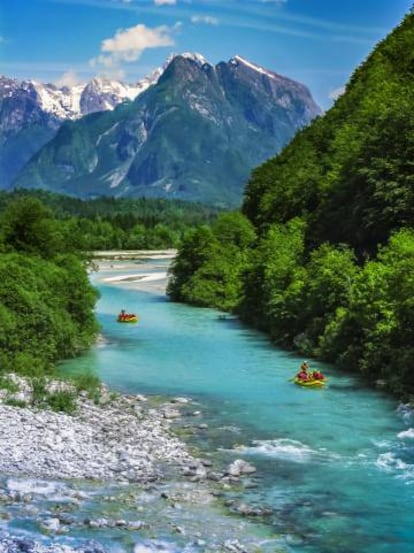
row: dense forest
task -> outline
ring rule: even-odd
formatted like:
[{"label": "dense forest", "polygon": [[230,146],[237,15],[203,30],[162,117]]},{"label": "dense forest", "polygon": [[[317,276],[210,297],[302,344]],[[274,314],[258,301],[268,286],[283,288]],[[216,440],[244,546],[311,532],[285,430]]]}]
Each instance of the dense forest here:
[{"label": "dense forest", "polygon": [[9,204],[18,199],[27,198],[35,198],[50,209],[53,214],[68,230],[68,234],[79,250],[142,249],[176,248],[188,230],[204,223],[211,223],[220,211],[219,209],[201,204],[175,200],[141,198],[137,199],[118,199],[111,197],[102,197],[92,200],[83,200],[39,190],[17,190],[11,193],[0,192],[0,214],[8,209]]},{"label": "dense forest", "polygon": [[73,241],[69,229],[54,217],[50,209],[44,206],[38,199],[27,197],[13,200],[8,205],[8,209],[1,212],[0,219],[0,374],[12,371],[33,377],[51,373],[57,360],[73,356],[93,342],[98,330],[93,309],[98,295],[89,282],[87,271],[88,261]]},{"label": "dense forest", "polygon": [[275,343],[334,363],[347,370],[360,372],[371,382],[381,383],[396,394],[407,396],[414,393],[414,177],[414,13],[413,8],[399,26],[383,41],[354,73],[343,94],[328,112],[299,133],[281,153],[253,171],[247,186],[241,213],[222,214],[212,225],[197,228],[184,241],[172,269],[168,292],[173,300],[232,311],[254,326],[269,333]]}]

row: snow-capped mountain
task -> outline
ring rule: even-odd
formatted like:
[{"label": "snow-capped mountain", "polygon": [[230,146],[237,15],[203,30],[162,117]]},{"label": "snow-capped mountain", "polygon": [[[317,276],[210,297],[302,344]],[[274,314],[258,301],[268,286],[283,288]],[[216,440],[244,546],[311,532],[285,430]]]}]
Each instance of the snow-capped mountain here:
[{"label": "snow-capped mountain", "polygon": [[157,81],[165,68],[161,66],[143,79],[134,84],[127,84],[117,81],[94,77],[90,82],[70,87],[58,87],[52,84],[45,84],[34,80],[22,81],[0,76],[0,188],[7,188],[17,172],[30,158],[37,151],[49,140],[53,137],[63,121],[78,119],[90,113],[113,109],[122,102],[131,101]]},{"label": "snow-capped mountain", "polygon": [[19,94],[27,94],[35,101],[41,110],[61,120],[76,119],[93,112],[113,109],[120,103],[126,100],[133,100],[142,92],[157,81],[162,72],[161,68],[135,84],[126,84],[118,81],[101,78],[95,78],[88,82],[80,85],[58,87],[52,84],[46,84],[36,81],[20,81],[0,76],[0,101],[6,98],[11,99]]},{"label": "snow-capped mountain", "polygon": [[[102,195],[131,196],[158,196],[217,203],[223,205],[235,205],[240,202],[244,185],[252,169],[274,155],[305,125],[320,112],[308,89],[302,84],[277,74],[238,56],[214,66],[199,54],[172,55],[155,77],[148,79],[154,86],[148,86],[121,109],[108,110],[64,124],[53,139],[36,153],[13,182],[13,186],[42,188],[87,198]],[[91,103],[86,109],[91,111],[102,110],[110,104],[111,96],[103,93],[103,87],[91,83],[88,93]]]}]

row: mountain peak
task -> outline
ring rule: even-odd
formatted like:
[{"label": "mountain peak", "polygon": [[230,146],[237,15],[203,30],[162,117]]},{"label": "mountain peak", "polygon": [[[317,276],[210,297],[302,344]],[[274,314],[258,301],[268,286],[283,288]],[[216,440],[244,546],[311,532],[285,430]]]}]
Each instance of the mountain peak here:
[{"label": "mountain peak", "polygon": [[[111,195],[130,197],[167,197],[233,206],[239,204],[242,190],[252,168],[263,162],[286,144],[300,127],[308,123],[319,112],[311,97],[276,75],[272,80],[261,73],[266,71],[238,56],[230,63],[224,61],[212,67],[201,54],[186,52],[172,55],[160,78],[131,104],[109,116],[106,112],[64,128],[37,153],[13,181],[13,187],[42,187],[84,197]],[[103,106],[102,101],[111,102],[111,96],[95,97],[90,95],[93,109]]]},{"label": "mountain peak", "polygon": [[[11,114],[3,119],[3,135],[11,144],[17,132],[24,131],[26,142],[31,144],[31,150],[5,149],[4,162],[0,151],[0,181],[3,164],[4,182],[26,187],[49,187],[71,193],[73,183],[79,196],[107,195],[130,196],[147,195],[236,203],[240,201],[241,188],[252,168],[271,156],[289,141],[297,129],[308,123],[319,112],[310,95],[303,86],[269,71],[239,56],[213,66],[199,52],[172,53],[164,64],[147,77],[131,85],[106,78],[96,78],[85,84],[62,88],[56,86],[26,83],[28,90],[9,95],[12,83],[4,82],[3,112]],[[125,108],[109,116],[105,113],[126,101]],[[76,120],[84,115],[101,111],[101,115],[84,119],[79,125]],[[61,122],[69,119],[75,122],[60,132]],[[81,156],[77,145],[80,139],[85,148]],[[42,125],[43,135],[36,141],[39,129],[35,125]],[[229,183],[229,190],[223,192],[222,181]],[[73,139],[73,147],[67,146]]]},{"label": "mountain peak", "polygon": [[264,75],[268,76],[268,77],[273,79],[278,78],[276,74],[266,69],[261,66],[254,63],[238,55],[235,55],[229,60],[229,64],[236,66],[240,65]]},{"label": "mountain peak", "polygon": [[193,60],[194,61],[201,67],[206,64],[211,65],[208,61],[202,54],[195,52],[185,52],[180,54],[178,54],[182,57]]},{"label": "mountain peak", "polygon": [[163,66],[163,70],[175,59],[179,57],[185,58],[195,62],[200,68],[207,64],[208,65],[212,65],[208,61],[202,54],[195,52],[188,52],[176,53],[172,52],[168,57],[166,61]]}]

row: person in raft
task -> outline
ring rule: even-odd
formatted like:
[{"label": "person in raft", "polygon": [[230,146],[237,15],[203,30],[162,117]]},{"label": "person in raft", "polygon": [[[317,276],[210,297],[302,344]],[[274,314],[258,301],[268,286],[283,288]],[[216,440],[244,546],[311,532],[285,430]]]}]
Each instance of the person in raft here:
[{"label": "person in raft", "polygon": [[309,366],[306,360],[304,360],[300,367],[300,371],[297,373],[296,377],[301,380],[303,381],[307,381],[311,379],[311,377],[309,373],[308,372]]},{"label": "person in raft", "polygon": [[121,309],[121,311],[119,315],[119,319],[121,320],[125,320],[127,317],[127,315],[124,309]]},{"label": "person in raft", "polygon": [[312,378],[315,380],[324,380],[325,378],[325,376],[318,370],[314,370],[312,373]]}]

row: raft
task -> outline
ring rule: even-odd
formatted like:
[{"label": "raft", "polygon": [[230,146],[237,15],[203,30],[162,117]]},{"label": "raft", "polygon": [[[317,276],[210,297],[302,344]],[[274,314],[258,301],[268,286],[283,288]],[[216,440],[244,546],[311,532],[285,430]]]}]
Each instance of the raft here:
[{"label": "raft", "polygon": [[138,316],[134,314],[127,314],[122,317],[121,315],[118,315],[117,320],[117,322],[122,323],[137,323],[138,321]]},{"label": "raft", "polygon": [[322,387],[326,384],[326,380],[320,380],[316,379],[312,380],[304,381],[298,378],[294,378],[294,383],[305,387]]}]

